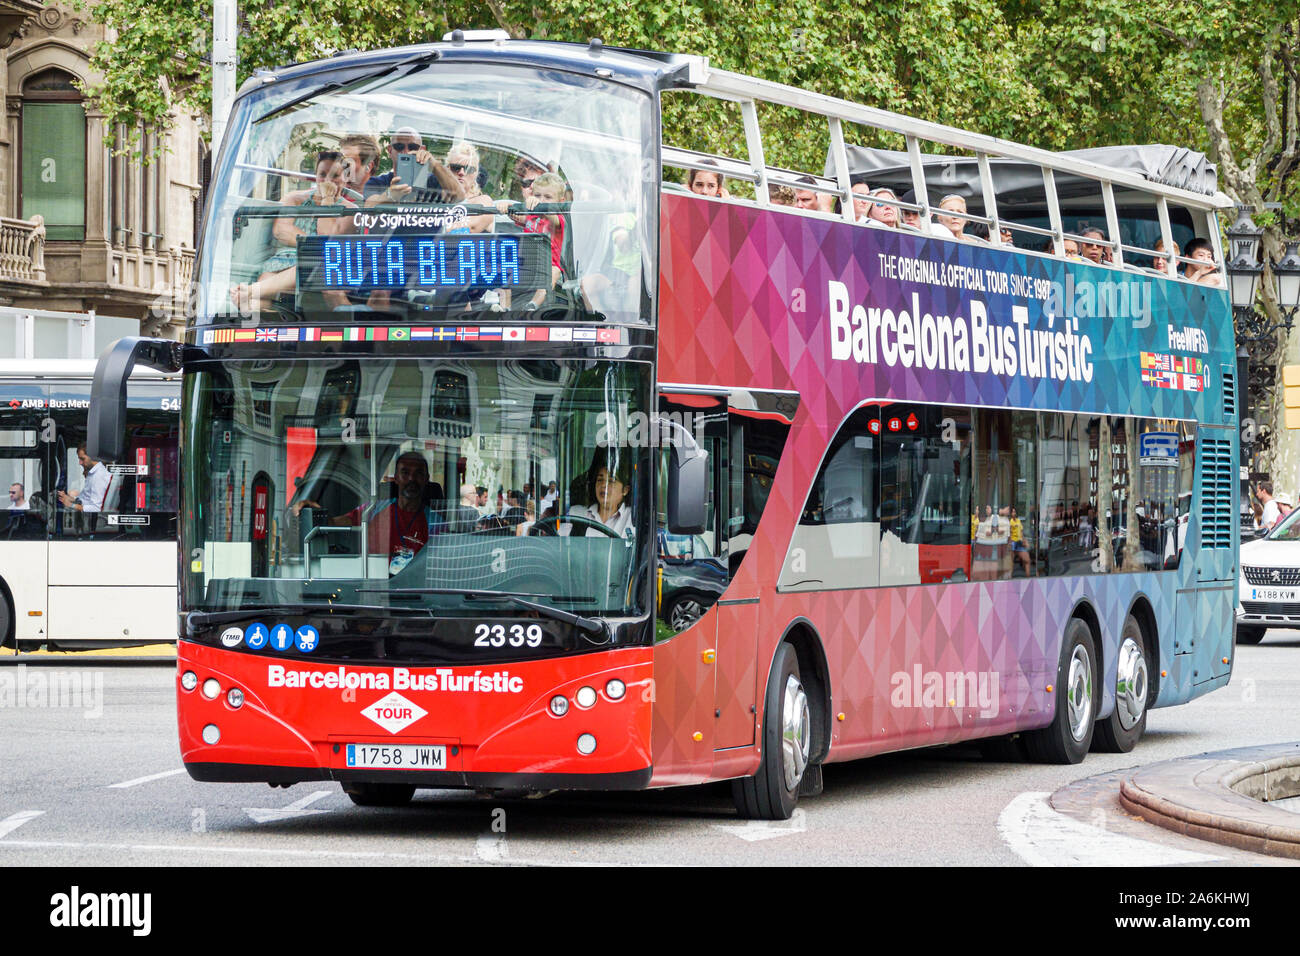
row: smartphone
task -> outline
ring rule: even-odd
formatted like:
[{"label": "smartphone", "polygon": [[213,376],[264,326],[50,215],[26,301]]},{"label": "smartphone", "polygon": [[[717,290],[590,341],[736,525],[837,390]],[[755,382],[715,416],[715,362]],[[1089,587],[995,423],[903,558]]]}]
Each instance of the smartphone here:
[{"label": "smartphone", "polygon": [[415,154],[404,152],[395,156],[394,171],[396,176],[400,181],[400,185],[415,186],[416,172],[420,167],[416,161]]}]

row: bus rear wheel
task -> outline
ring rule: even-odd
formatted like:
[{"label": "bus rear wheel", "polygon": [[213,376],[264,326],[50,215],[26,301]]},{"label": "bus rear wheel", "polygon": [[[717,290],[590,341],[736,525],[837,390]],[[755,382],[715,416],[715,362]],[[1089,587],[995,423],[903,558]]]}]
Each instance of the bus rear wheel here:
[{"label": "bus rear wheel", "polygon": [[750,819],[783,820],[790,818],[798,801],[800,786],[807,768],[811,749],[811,714],[807,694],[802,684],[796,650],[788,643],[782,643],[778,649],[765,697],[762,733],[762,761],[755,776],[733,781],[733,796],[739,815]]},{"label": "bus rear wheel", "polygon": [[1094,663],[1096,659],[1095,645],[1090,628],[1080,618],[1072,618],[1067,624],[1054,687],[1054,715],[1052,723],[1044,728],[1025,734],[1025,745],[1030,758],[1039,763],[1076,764],[1083,760],[1090,748],[1094,726],[1095,702]]},{"label": "bus rear wheel", "polygon": [[1145,638],[1140,623],[1131,615],[1127,615],[1121,634],[1117,665],[1116,702],[1114,710],[1110,717],[1097,722],[1094,732],[1093,749],[1099,752],[1120,753],[1130,752],[1144,733],[1151,689],[1145,645]]},{"label": "bus rear wheel", "polygon": [[16,620],[11,627],[12,616],[8,599],[4,589],[0,587],[0,647],[17,649],[16,632]]},{"label": "bus rear wheel", "polygon": [[343,790],[355,805],[363,807],[400,807],[408,805],[412,800],[415,790],[415,786],[402,784],[349,782],[342,784]]}]

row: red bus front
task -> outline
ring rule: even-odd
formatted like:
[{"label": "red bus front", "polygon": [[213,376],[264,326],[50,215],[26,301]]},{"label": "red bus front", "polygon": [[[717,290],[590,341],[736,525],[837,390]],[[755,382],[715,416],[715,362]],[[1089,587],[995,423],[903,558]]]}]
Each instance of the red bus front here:
[{"label": "red bus front", "polygon": [[181,754],[191,775],[199,780],[291,782],[314,779],[402,782],[419,786],[542,789],[643,787],[650,779],[651,665],[649,648],[630,648],[548,660],[470,667],[382,667],[286,660],[187,642],[180,643],[178,681]]},{"label": "red bus front", "polygon": [[187,367],[183,552],[184,606],[178,668],[180,741],[184,762],[195,779],[283,782],[325,778],[353,784],[534,789],[642,787],[650,781],[654,575],[652,458],[648,447],[619,440],[617,429],[647,412],[652,395],[649,363],[535,358],[518,363],[448,354],[434,358],[314,356],[257,361],[228,357]]}]

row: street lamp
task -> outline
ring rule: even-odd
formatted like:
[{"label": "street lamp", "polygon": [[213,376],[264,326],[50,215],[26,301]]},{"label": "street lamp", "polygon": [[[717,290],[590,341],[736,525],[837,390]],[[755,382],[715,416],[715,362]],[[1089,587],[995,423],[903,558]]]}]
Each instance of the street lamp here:
[{"label": "street lamp", "polygon": [[1251,262],[1258,262],[1260,241],[1264,230],[1253,222],[1249,214],[1250,206],[1237,206],[1237,220],[1225,231],[1229,242],[1229,262],[1245,259]]},{"label": "street lamp", "polygon": [[1240,315],[1246,312],[1253,313],[1256,298],[1263,267],[1255,258],[1244,255],[1239,255],[1229,261],[1227,267],[1230,296],[1233,308]]},{"label": "street lamp", "polygon": [[1288,326],[1293,315],[1300,306],[1300,241],[1288,241],[1286,252],[1280,261],[1273,265],[1273,272],[1275,280],[1275,297],[1280,309],[1287,313]]}]

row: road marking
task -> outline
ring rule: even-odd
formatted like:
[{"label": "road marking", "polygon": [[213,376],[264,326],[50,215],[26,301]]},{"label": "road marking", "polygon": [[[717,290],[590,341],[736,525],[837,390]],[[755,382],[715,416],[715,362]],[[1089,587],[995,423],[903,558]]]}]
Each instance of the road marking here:
[{"label": "road marking", "polygon": [[27,822],[43,814],[46,811],[38,810],[26,810],[13,814],[4,820],[0,820],[0,838],[3,838],[17,829]]},{"label": "road marking", "polygon": [[[28,849],[95,850],[135,853],[147,852],[188,854],[197,859],[209,854],[218,854],[319,859],[370,860],[394,860],[430,864],[436,863],[460,865],[484,863],[478,856],[445,854],[416,854],[374,851],[344,851],[276,849],[260,847],[220,846],[198,843],[184,845],[76,842],[68,841],[34,841],[0,840],[0,850],[14,848]],[[526,861],[511,859],[501,861],[504,865],[554,867],[620,866],[618,863],[539,859]]]},{"label": "road marking", "polygon": [[306,816],[332,812],[324,809],[308,809],[311,804],[331,795],[332,791],[316,791],[282,808],[244,808],[245,812],[257,823],[264,823]]},{"label": "road marking", "polygon": [[123,789],[181,774],[185,772],[184,768],[171,770],[110,785],[105,788],[112,789]]},{"label": "road marking", "polygon": [[1206,863],[1222,859],[1215,856],[1182,850],[1115,833],[1077,821],[1055,810],[1048,801],[1048,792],[1025,792],[1013,799],[999,816],[997,827],[1000,835],[1014,853],[1031,866],[1165,866]]},{"label": "road marking", "polygon": [[713,824],[717,828],[748,842],[752,842],[788,836],[806,831],[806,813],[797,807],[788,821],[769,821],[751,820],[741,824]]}]

